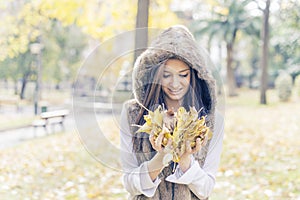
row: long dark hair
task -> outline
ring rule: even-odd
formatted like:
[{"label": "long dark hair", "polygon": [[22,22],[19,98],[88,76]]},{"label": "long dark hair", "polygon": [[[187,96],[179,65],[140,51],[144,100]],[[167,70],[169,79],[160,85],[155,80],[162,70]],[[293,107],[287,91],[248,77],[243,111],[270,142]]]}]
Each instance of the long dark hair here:
[{"label": "long dark hair", "polygon": [[[203,79],[198,78],[196,70],[192,68],[190,64],[183,60],[190,68],[190,72],[191,76],[189,89],[184,98],[182,105],[188,111],[190,106],[194,106],[198,111],[202,109],[200,113],[199,112],[199,117],[206,115],[210,112],[211,108],[212,101],[207,83]],[[152,111],[156,109],[158,105],[164,104],[166,107],[164,100],[164,93],[162,89],[161,80],[163,76],[164,64],[166,61],[162,64],[153,67],[149,75],[151,77],[153,77],[153,81],[145,84],[143,88],[146,92],[144,101],[142,102],[143,106]],[[146,109],[142,107],[136,120],[136,124],[141,125],[145,123],[143,116],[147,113]],[[179,59],[177,58],[168,58],[171,59]]]}]

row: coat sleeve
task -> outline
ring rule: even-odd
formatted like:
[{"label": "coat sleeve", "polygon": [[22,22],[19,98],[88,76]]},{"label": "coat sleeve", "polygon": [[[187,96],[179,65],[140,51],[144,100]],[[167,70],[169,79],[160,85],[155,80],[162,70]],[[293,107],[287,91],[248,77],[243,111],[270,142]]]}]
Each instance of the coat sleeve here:
[{"label": "coat sleeve", "polygon": [[157,178],[154,182],[150,178],[147,166],[147,161],[139,165],[135,156],[132,150],[133,149],[132,140],[132,134],[130,131],[129,124],[127,116],[127,109],[124,104],[121,115],[120,128],[120,147],[121,147],[120,151],[121,161],[123,173],[123,184],[125,188],[130,194],[132,196],[143,194],[148,197],[154,196],[156,190],[160,182],[162,181]]},{"label": "coat sleeve", "polygon": [[177,165],[175,173],[169,176],[168,176],[166,180],[172,182],[182,184],[186,184],[195,195],[200,199],[208,197],[212,191],[214,187],[215,183],[215,177],[218,169],[222,147],[223,138],[224,134],[224,119],[219,112],[216,115],[215,131],[211,140],[203,168],[200,167],[199,163],[194,161],[194,157],[192,156],[191,166],[184,174]]}]

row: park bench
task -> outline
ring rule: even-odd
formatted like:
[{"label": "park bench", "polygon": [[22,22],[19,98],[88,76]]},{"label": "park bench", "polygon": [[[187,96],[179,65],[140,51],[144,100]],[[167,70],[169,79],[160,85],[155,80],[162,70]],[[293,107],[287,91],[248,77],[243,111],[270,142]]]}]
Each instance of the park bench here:
[{"label": "park bench", "polygon": [[69,110],[63,109],[64,110],[59,110],[44,112],[40,114],[40,118],[32,122],[32,124],[33,128],[34,126],[35,132],[37,127],[43,127],[45,130],[47,134],[48,132],[48,131],[47,127],[51,125],[54,133],[54,126],[57,124],[61,125],[62,129],[64,129],[64,125],[63,125],[65,118],[69,113]]}]

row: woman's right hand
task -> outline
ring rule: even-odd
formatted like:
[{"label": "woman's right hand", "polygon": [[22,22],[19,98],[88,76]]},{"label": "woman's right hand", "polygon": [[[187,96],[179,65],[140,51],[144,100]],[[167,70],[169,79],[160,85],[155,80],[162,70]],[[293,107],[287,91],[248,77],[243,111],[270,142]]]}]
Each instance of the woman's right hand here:
[{"label": "woman's right hand", "polygon": [[153,149],[157,151],[158,153],[162,154],[166,154],[171,152],[172,148],[172,140],[170,139],[169,138],[166,146],[163,146],[163,140],[167,138],[164,137],[164,132],[162,132],[156,137],[152,134],[150,135],[149,140],[151,144]]},{"label": "woman's right hand", "polygon": [[149,139],[153,149],[157,151],[157,154],[149,161],[148,162],[148,166],[149,174],[153,182],[155,180],[164,167],[166,167],[172,159],[171,151],[173,147],[172,146],[172,141],[173,140],[169,139],[167,145],[164,147],[163,148],[162,142],[164,138],[164,133],[162,132],[158,135],[159,136],[155,138],[154,135],[150,135]]},{"label": "woman's right hand", "polygon": [[[155,138],[152,134],[150,137],[150,142],[154,150],[155,149],[157,151],[156,158],[160,158],[160,160],[163,165],[163,166],[167,166],[173,158],[173,156],[171,152],[173,149],[172,143],[172,139],[168,139],[164,137],[165,133],[163,132],[162,132],[156,137]],[[167,144],[165,144],[164,140],[167,140]]]}]

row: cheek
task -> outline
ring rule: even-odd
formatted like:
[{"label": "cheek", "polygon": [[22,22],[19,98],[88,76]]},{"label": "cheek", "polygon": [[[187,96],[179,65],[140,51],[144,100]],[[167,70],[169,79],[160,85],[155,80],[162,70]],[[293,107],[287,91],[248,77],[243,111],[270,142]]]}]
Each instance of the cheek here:
[{"label": "cheek", "polygon": [[161,81],[161,86],[164,87],[165,87],[169,84],[170,80],[167,78],[163,78]]},{"label": "cheek", "polygon": [[164,79],[162,79],[161,83],[161,87],[164,92],[166,91],[166,89],[167,81]]},{"label": "cheek", "polygon": [[189,87],[190,83],[190,77],[186,77],[182,82],[182,85],[185,87]]}]

